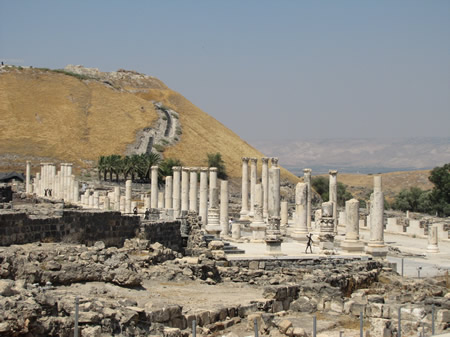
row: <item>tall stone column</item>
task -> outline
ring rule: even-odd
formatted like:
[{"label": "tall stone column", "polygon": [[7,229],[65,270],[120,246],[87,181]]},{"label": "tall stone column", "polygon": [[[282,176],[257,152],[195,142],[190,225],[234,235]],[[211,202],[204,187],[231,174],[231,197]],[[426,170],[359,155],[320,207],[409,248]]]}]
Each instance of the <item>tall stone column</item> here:
[{"label": "tall stone column", "polygon": [[218,196],[218,187],[213,187],[212,192],[208,212],[207,225],[205,229],[206,229],[207,233],[217,236],[219,235],[221,230],[219,217],[220,215]]},{"label": "tall stone column", "polygon": [[[125,213],[126,197],[122,195],[121,197],[120,195],[120,204],[119,202],[120,207],[120,211],[121,213]],[[130,209],[131,207],[131,202],[130,204]]]},{"label": "tall stone column", "polygon": [[174,218],[178,218],[180,216],[181,208],[181,185],[180,187],[181,179],[181,167],[177,166],[178,167],[173,167],[173,200]]},{"label": "tall stone column", "polygon": [[257,158],[251,158],[249,159],[250,163],[250,207],[249,216],[253,217],[254,215],[255,194],[255,187],[257,179]]},{"label": "tall stone column", "polygon": [[209,196],[210,204],[213,196],[213,189],[216,188],[219,190],[218,188],[217,179],[217,173],[218,171],[216,167],[210,167],[209,170]]},{"label": "tall stone column", "polygon": [[159,191],[158,194],[158,203],[157,208],[159,209],[163,209],[165,208],[165,204],[164,191]]},{"label": "tall stone column", "polygon": [[198,191],[197,185],[198,179],[197,174],[198,168],[191,168],[190,171],[189,184],[190,182],[189,189],[189,211],[193,211],[198,213],[198,201],[197,197]]},{"label": "tall stone column", "polygon": [[151,166],[151,208],[155,208],[154,209],[158,208],[158,171],[159,167],[157,166]]},{"label": "tall stone column", "polygon": [[242,204],[240,214],[240,220],[247,220],[249,211],[248,208],[248,164],[249,158],[243,156],[242,161]]},{"label": "tall stone column", "polygon": [[355,199],[350,200],[346,201],[346,213],[346,231],[345,240],[341,243],[341,247],[343,251],[350,253],[357,252],[364,252],[364,245],[359,239],[359,201]]},{"label": "tall stone column", "polygon": [[261,159],[262,163],[262,179],[263,199],[263,216],[266,217],[268,216],[268,195],[269,175],[269,170],[268,163],[270,158],[264,157]]},{"label": "tall stone column", "polygon": [[183,167],[182,169],[181,184],[181,210],[184,211],[188,211],[189,209],[189,179],[190,169],[187,167]]},{"label": "tall stone column", "polygon": [[205,227],[207,223],[208,207],[208,169],[207,167],[204,167],[200,168],[200,180],[199,201],[199,215],[201,218],[202,223]]},{"label": "tall stone column", "polygon": [[115,186],[114,189],[114,210],[116,211],[120,211],[120,188],[119,186]]},{"label": "tall stone column", "polygon": [[228,208],[229,202],[228,185],[228,181],[226,180],[221,180],[220,188],[220,223],[221,231],[220,235],[221,237],[230,235],[229,234],[229,221]]},{"label": "tall stone column", "polygon": [[273,217],[280,218],[280,168],[273,166],[269,170],[269,200],[268,207],[269,217]]},{"label": "tall stone column", "polygon": [[280,206],[281,206],[280,211],[280,224],[281,226],[285,226],[288,225],[288,202],[286,201],[281,201]]},{"label": "tall stone column", "polygon": [[127,180],[125,186],[125,207],[124,209],[125,213],[131,213],[131,204],[132,186],[132,182],[131,180]]},{"label": "tall stone column", "polygon": [[40,188],[39,195],[43,196],[45,195],[46,183],[46,173],[45,171],[46,165],[45,163],[41,163],[40,166],[40,185],[39,183]]},{"label": "tall stone column", "polygon": [[31,165],[30,161],[26,161],[26,193],[29,194],[31,193],[30,177],[31,175]]},{"label": "tall stone column", "polygon": [[337,231],[337,222],[338,217],[337,210],[337,175],[338,171],[336,170],[329,170],[329,201],[334,203],[333,204],[333,208],[334,226],[334,232],[336,235]]},{"label": "tall stone column", "polygon": [[375,257],[386,257],[387,253],[387,248],[384,242],[384,195],[382,191],[382,183],[381,176],[374,176],[374,191],[371,197],[373,201],[371,204],[371,210],[370,215],[371,219],[370,236],[370,240],[366,248],[366,252],[371,255]]},{"label": "tall stone column", "polygon": [[98,209],[99,207],[99,193],[98,191],[94,191],[93,195],[94,201],[94,208]]},{"label": "tall stone column", "polygon": [[69,178],[68,198],[67,198],[69,202],[71,202],[73,201],[74,191],[75,176],[72,174]]},{"label": "tall stone column", "polygon": [[172,176],[167,176],[165,179],[165,208],[167,209],[171,209],[172,207],[172,194],[173,188],[172,183],[173,179]]},{"label": "tall stone column", "polygon": [[252,242],[261,242],[264,240],[265,236],[266,224],[264,223],[263,212],[263,189],[262,184],[255,184],[255,200],[254,217],[252,223],[250,224],[250,228],[252,232]]},{"label": "tall stone column", "polygon": [[65,187],[66,185],[65,190],[64,197],[65,201],[66,199],[68,200],[70,196],[70,178],[72,175],[72,163],[66,163],[66,175],[65,180],[66,178]]},{"label": "tall stone column", "polygon": [[36,195],[40,195],[40,188],[41,190],[40,182],[41,184],[40,177],[40,172],[36,173],[36,176],[34,180],[35,187],[34,188]]},{"label": "tall stone column", "polygon": [[295,221],[294,230],[291,236],[295,239],[299,241],[306,241],[308,233],[307,222],[307,183],[299,183],[296,185],[295,196],[296,208],[295,217]]},{"label": "tall stone column", "polygon": [[145,197],[144,198],[144,211],[148,210],[146,209],[150,210],[151,208],[151,198],[147,196]]},{"label": "tall stone column", "polygon": [[308,231],[312,231],[311,225],[312,205],[312,197],[311,178],[311,174],[312,170],[310,168],[306,168],[302,171],[304,171],[304,181],[307,185],[307,225]]},{"label": "tall stone column", "polygon": [[79,201],[79,184],[77,180],[75,180],[73,186],[73,202],[78,203]]},{"label": "tall stone column", "polygon": [[[56,165],[53,163],[51,163],[50,166],[50,182],[49,187],[51,190],[51,194],[52,198],[56,198],[55,192],[56,188],[55,189],[56,181]],[[73,202],[73,193],[71,197],[71,198]]]}]

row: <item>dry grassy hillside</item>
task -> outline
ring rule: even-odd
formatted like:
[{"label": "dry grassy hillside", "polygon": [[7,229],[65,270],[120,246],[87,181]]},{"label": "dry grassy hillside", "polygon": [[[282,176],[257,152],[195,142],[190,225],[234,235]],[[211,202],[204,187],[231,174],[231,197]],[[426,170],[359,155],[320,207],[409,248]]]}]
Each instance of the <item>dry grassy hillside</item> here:
[{"label": "dry grassy hillside", "polygon": [[[34,69],[3,68],[0,74],[0,170],[23,167],[24,160],[30,159],[36,162],[45,160],[74,162],[79,167],[93,166],[99,155],[124,154],[127,145],[135,142],[136,132],[153,124],[158,119],[152,100],[160,102],[178,112],[183,132],[178,143],[174,146],[166,148],[163,156],[180,158],[186,166],[205,166],[206,154],[210,152],[221,152],[230,177],[241,176],[241,156],[263,157],[262,154],[245,142],[219,122],[199,109],[181,95],[169,89],[159,80],[144,76],[138,82],[130,80],[102,81],[91,79],[80,79],[63,73]],[[292,181],[298,181],[296,177],[282,168],[282,176]]]}]

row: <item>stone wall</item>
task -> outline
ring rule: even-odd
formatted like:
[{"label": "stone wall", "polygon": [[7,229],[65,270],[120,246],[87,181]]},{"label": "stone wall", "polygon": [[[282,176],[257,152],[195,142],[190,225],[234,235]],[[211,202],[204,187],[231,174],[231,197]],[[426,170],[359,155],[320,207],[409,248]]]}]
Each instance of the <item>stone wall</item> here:
[{"label": "stone wall", "polygon": [[30,217],[25,213],[8,213],[0,214],[0,246],[8,246],[14,244],[22,244],[41,241],[42,242],[73,242],[85,244],[89,246],[93,245],[97,241],[104,241],[107,246],[122,246],[125,239],[134,237],[139,230],[140,218],[138,217],[121,216],[119,212],[96,212],[74,211],[64,211],[63,215],[59,217]]},{"label": "stone wall", "polygon": [[167,221],[165,222],[156,222],[146,223],[141,226],[141,236],[147,240],[151,242],[158,242],[166,247],[179,252],[183,249],[182,244],[182,239],[180,229],[180,221]]},{"label": "stone wall", "polygon": [[13,193],[12,192],[11,186],[0,186],[0,203],[6,203],[11,201]]}]

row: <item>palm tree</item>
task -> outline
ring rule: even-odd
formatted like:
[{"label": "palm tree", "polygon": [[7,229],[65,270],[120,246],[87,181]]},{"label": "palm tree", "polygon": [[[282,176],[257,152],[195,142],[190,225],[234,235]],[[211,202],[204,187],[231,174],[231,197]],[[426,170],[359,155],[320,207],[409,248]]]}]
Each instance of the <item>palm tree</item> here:
[{"label": "palm tree", "polygon": [[167,158],[160,162],[159,167],[159,174],[163,177],[172,176],[173,172],[172,168],[175,166],[183,166],[183,164],[179,159],[171,158]]},{"label": "palm tree", "polygon": [[116,154],[114,154],[109,156],[110,158],[110,165],[111,169],[110,174],[110,180],[112,180],[112,174],[113,172],[116,176],[116,180],[118,183],[119,177],[119,175],[122,170],[123,163],[122,160],[121,156]]},{"label": "palm tree", "polygon": [[100,156],[98,160],[97,166],[98,170],[98,177],[99,181],[101,178],[101,174],[103,173],[104,181],[106,181],[107,168],[106,165],[106,157],[104,156]]},{"label": "palm tree", "polygon": [[151,167],[157,165],[158,165],[161,160],[161,156],[157,153],[150,152],[152,153],[146,153],[142,155],[144,163],[145,163],[146,171],[145,177],[149,179],[150,181],[151,177]]}]

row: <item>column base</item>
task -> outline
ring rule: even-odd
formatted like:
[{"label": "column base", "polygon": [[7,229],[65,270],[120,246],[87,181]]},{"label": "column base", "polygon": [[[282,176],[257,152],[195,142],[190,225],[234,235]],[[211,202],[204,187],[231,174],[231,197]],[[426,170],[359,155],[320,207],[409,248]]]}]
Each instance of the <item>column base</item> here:
[{"label": "column base", "polygon": [[383,242],[377,243],[371,243],[369,242],[365,249],[365,252],[368,254],[374,256],[372,257],[386,258],[388,252],[388,248]]},{"label": "column base", "polygon": [[275,241],[266,241],[266,250],[265,255],[276,256],[283,256],[287,254],[283,254],[281,250],[281,245],[282,241],[281,240],[277,240]]},{"label": "column base", "polygon": [[340,248],[341,246],[342,251],[349,253],[363,253],[364,251],[364,243],[359,240],[343,240],[341,243]]},{"label": "column base", "polygon": [[440,251],[437,245],[428,245],[426,251],[428,253],[439,253]]},{"label": "column base", "polygon": [[256,240],[260,241],[264,240],[265,236],[266,227],[265,223],[253,223],[249,225],[252,232],[252,240]]},{"label": "column base", "polygon": [[249,221],[249,218],[250,220],[248,213],[250,212],[248,211],[241,210],[240,215],[239,221]]}]

